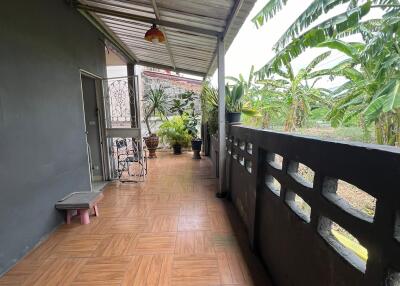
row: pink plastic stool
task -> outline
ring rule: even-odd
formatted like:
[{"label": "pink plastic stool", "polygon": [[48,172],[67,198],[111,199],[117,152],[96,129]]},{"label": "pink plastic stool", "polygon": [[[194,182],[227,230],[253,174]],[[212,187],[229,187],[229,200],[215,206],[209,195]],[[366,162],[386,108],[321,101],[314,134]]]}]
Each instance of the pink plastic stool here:
[{"label": "pink plastic stool", "polygon": [[[90,222],[90,209],[77,209],[76,211],[77,213],[75,214],[80,216],[81,225],[82,224],[89,224]],[[66,211],[66,220],[67,224],[69,224],[71,223],[71,219],[73,216],[73,209],[71,209]],[[97,205],[94,205],[93,208],[94,213],[97,218],[99,215],[99,213]]]}]

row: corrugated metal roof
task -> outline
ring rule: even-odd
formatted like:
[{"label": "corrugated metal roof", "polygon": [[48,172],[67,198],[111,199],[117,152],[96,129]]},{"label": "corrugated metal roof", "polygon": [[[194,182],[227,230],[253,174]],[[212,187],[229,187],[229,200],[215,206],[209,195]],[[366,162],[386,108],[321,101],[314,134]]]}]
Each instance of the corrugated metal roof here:
[{"label": "corrugated metal roof", "polygon": [[[216,57],[217,37],[224,37],[225,48],[226,52],[257,0],[77,0],[76,7],[90,16],[114,39],[125,52],[139,64],[169,68],[173,70],[205,76],[213,73],[216,68]],[[166,44],[153,44],[144,40],[144,34],[150,28],[152,23],[156,23],[163,31],[167,39]]]}]

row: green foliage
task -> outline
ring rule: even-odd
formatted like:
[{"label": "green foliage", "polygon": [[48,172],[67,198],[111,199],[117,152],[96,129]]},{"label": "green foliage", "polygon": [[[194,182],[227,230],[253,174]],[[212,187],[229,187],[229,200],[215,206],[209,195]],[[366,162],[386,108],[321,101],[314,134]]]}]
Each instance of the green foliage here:
[{"label": "green foliage", "polygon": [[[356,7],[350,6],[348,10],[342,14],[336,15],[326,20],[300,35],[299,33],[310,25],[316,19],[320,16],[322,11],[325,12],[338,5],[349,1],[339,0],[315,0],[310,6],[295,22],[284,35],[274,46],[277,53],[274,58],[269,61],[266,65],[256,72],[256,76],[261,79],[270,76],[274,70],[288,64],[302,53],[308,48],[315,47],[324,42],[335,37],[337,35],[343,33],[359,25],[359,21],[371,10],[371,1],[368,1],[364,4]],[[285,46],[283,45],[291,39],[290,43]],[[314,14],[308,14],[316,12]]]},{"label": "green foliage", "polygon": [[171,146],[176,145],[188,146],[188,145],[191,140],[191,136],[188,131],[185,124],[185,120],[184,116],[174,116],[169,120],[162,123],[158,132],[158,136],[165,142],[169,143]]},{"label": "green foliage", "polygon": [[195,93],[192,91],[187,91],[187,92],[180,94],[179,98],[173,100],[173,103],[170,109],[171,113],[177,113],[183,118],[187,131],[191,135],[193,139],[197,138],[198,134],[199,114],[196,112],[194,100],[195,98]]},{"label": "green foliage", "polygon": [[257,111],[250,109],[247,105],[244,100],[245,98],[245,88],[244,83],[240,82],[236,84],[231,86],[227,84],[225,88],[226,112],[239,112],[245,114],[249,116],[253,116],[257,115]]},{"label": "green foliage", "polygon": [[[296,117],[308,116],[309,110],[322,105],[330,107],[327,117],[331,122],[333,127],[358,123],[366,135],[369,131],[368,126],[374,123],[377,142],[381,144],[400,145],[400,4],[399,0],[314,0],[286,31],[274,46],[276,53],[275,57],[254,74],[267,87],[270,94],[281,92],[286,95],[289,116],[286,121],[285,127],[288,131],[292,129],[287,125],[290,115],[292,123]],[[333,68],[322,70],[312,71],[325,56],[316,59],[295,76],[291,67],[291,62],[305,50],[314,47],[323,47],[339,51],[349,58],[339,63]],[[271,0],[266,5],[252,20],[258,27],[263,25],[286,5],[287,1]],[[320,76],[343,77],[348,80],[330,94],[322,89],[317,90],[313,87]],[[343,13],[335,15],[316,25],[312,25],[322,14],[330,11],[337,6],[348,3],[347,10]],[[379,8],[385,12],[382,19],[361,20],[373,9]],[[363,43],[349,43],[342,40],[345,36],[360,34],[363,39]],[[314,83],[310,86],[307,81],[315,78]],[[313,99],[307,102],[305,98]]]},{"label": "green foliage", "polygon": [[203,123],[208,124],[209,131],[212,135],[217,133],[218,129],[218,93],[216,89],[212,87],[210,83],[207,81],[203,83],[201,94],[202,119]]},{"label": "green foliage", "polygon": [[144,113],[144,117],[148,132],[150,136],[152,133],[149,121],[150,116],[155,115],[157,111],[162,118],[166,118],[168,107],[168,103],[166,94],[165,89],[161,86],[157,87],[159,88],[150,89],[150,91],[144,94],[143,101]]},{"label": "green foliage", "polygon": [[[306,67],[302,69],[295,75],[290,64],[285,64],[285,68],[272,68],[270,73],[275,76],[268,79],[260,80],[259,83],[264,85],[264,89],[271,95],[275,95],[278,99],[272,107],[280,108],[285,114],[285,131],[292,131],[303,126],[307,117],[312,109],[324,106],[330,106],[329,92],[321,88],[316,88],[315,84],[319,79],[320,73],[314,71],[318,64],[320,63],[330,55],[330,52],[326,52],[314,58]],[[281,103],[279,106],[279,100]]]},{"label": "green foliage", "polygon": [[365,129],[368,124],[375,123],[376,129],[376,136],[378,143],[393,145],[400,143],[400,74],[399,69],[400,65],[399,32],[399,19],[390,17],[386,14],[381,21],[381,26],[377,29],[374,25],[371,29],[364,25],[362,34],[364,41],[369,44],[359,43],[347,43],[336,39],[320,45],[338,50],[351,58],[351,65],[335,68],[335,75],[344,76],[349,80],[335,91],[336,97],[336,103],[328,116],[334,126],[345,124],[354,118],[359,116],[361,126]]}]

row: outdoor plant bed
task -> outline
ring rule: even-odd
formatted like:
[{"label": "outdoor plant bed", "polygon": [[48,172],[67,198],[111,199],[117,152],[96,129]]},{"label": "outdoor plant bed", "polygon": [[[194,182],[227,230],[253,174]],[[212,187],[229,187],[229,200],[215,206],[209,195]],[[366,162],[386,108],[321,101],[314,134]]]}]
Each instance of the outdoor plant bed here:
[{"label": "outdoor plant bed", "polygon": [[198,138],[191,140],[192,145],[193,157],[193,159],[201,159],[200,153],[202,144],[202,140]]},{"label": "outdoor plant bed", "polygon": [[159,137],[155,134],[151,134],[147,137],[144,137],[144,140],[148,150],[149,150],[149,154],[148,158],[157,158],[156,154],[156,150],[158,146],[159,142]]}]

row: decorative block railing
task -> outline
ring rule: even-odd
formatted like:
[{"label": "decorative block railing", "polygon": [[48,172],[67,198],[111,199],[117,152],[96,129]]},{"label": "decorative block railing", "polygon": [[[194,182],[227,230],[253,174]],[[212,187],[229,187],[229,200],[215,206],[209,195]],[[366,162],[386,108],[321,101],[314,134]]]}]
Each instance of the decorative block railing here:
[{"label": "decorative block railing", "polygon": [[233,125],[228,128],[227,145],[226,182],[231,198],[248,228],[250,242],[263,261],[276,285],[400,285],[400,149],[374,145],[333,142]]}]

